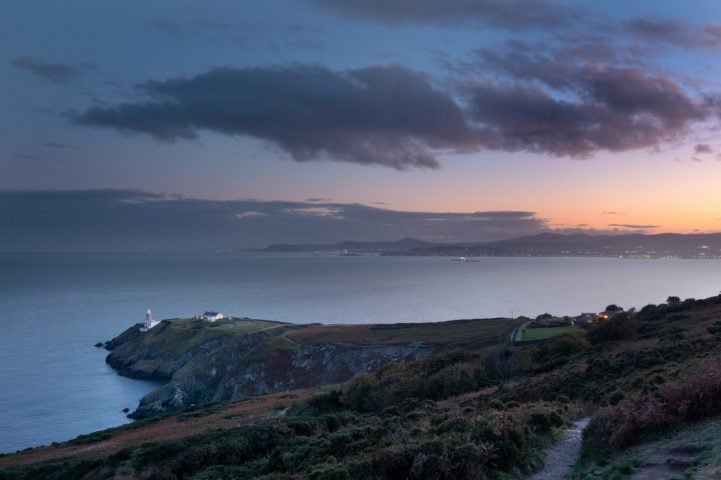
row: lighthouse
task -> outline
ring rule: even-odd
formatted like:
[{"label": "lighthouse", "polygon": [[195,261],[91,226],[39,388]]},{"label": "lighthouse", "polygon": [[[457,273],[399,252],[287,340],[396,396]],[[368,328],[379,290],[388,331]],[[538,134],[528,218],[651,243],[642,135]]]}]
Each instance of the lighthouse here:
[{"label": "lighthouse", "polygon": [[141,331],[147,331],[149,330],[159,323],[158,321],[153,319],[151,309],[148,309],[146,313],[145,320],[145,321],[142,328],[141,327]]}]

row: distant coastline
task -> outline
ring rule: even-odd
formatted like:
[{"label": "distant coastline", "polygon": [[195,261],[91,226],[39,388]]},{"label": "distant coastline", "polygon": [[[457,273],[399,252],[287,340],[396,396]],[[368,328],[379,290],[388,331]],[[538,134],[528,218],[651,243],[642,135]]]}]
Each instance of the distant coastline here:
[{"label": "distant coastline", "polygon": [[351,256],[367,254],[386,256],[430,256],[453,257],[586,257],[640,259],[721,259],[721,233],[703,234],[634,234],[602,235],[541,233],[536,235],[520,237],[490,242],[466,243],[434,243],[408,237],[398,241],[363,242],[349,241],[326,245],[314,244],[275,244],[256,251],[268,253],[299,253],[330,254]]}]

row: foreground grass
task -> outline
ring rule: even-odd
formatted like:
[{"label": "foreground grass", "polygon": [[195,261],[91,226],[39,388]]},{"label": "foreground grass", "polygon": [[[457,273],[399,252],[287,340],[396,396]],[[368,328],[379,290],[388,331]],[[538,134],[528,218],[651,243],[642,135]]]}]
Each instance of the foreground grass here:
[{"label": "foreground grass", "polygon": [[504,479],[513,471],[515,476],[540,468],[543,462],[543,450],[574,413],[567,404],[540,402],[517,405],[489,404],[478,398],[439,402],[411,398],[392,408],[378,413],[364,413],[348,408],[342,401],[340,390],[317,396],[303,404],[298,404],[272,418],[240,427],[206,431],[200,434],[167,441],[146,443],[122,449],[111,455],[99,457],[92,455],[56,463],[9,468],[0,472],[0,479],[31,479],[42,478],[46,480],[131,478],[217,480],[224,479],[296,479],[307,478],[321,480],[377,478]]}]

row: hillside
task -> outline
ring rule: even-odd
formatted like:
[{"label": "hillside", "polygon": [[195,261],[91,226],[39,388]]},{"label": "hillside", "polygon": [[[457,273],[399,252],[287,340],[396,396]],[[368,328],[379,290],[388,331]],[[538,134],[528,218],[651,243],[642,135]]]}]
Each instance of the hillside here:
[{"label": "hillside", "polygon": [[124,376],[167,381],[165,385],[147,394],[131,416],[139,418],[211,402],[240,400],[248,397],[295,389],[313,387],[347,381],[356,373],[375,370],[388,362],[413,360],[454,348],[477,349],[503,341],[518,322],[501,319],[478,320],[417,324],[368,325],[303,325],[247,319],[233,319],[210,323],[201,320],[177,319],[164,321],[148,332],[141,332],[137,324],[106,344],[110,352],[106,362]]},{"label": "hillside", "polygon": [[[699,446],[705,435],[714,434],[721,407],[721,296],[645,307],[639,312],[621,315],[577,334],[564,334],[537,345],[491,346],[487,331],[488,347],[462,337],[463,330],[480,325],[482,321],[455,322],[437,327],[425,325],[383,327],[363,326],[352,332],[333,326],[297,326],[286,332],[299,346],[318,345],[318,339],[352,345],[395,344],[422,331],[428,339],[453,329],[441,351],[412,361],[388,363],[374,372],[357,374],[351,381],[323,388],[298,390],[199,407],[86,436],[67,443],[0,457],[0,479],[108,479],[112,478],[203,479],[310,479],[415,478],[459,479],[484,478],[503,480],[522,477],[542,466],[547,447],[574,418],[592,416],[583,438],[584,457],[575,478],[620,478],[656,461],[649,457],[656,441],[659,449],[692,459],[674,467],[673,476],[694,478],[695,472],[708,472],[717,467],[711,451]],[[286,324],[246,335],[286,330]],[[183,328],[196,328],[190,321]],[[213,328],[233,330],[227,325]]]}]

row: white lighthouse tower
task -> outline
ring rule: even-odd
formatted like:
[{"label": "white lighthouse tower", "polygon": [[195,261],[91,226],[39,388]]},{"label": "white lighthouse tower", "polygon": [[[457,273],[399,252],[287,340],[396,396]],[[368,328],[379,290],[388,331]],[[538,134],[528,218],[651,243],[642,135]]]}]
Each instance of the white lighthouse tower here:
[{"label": "white lighthouse tower", "polygon": [[149,308],[146,313],[145,320],[143,327],[142,326],[141,331],[148,331],[159,323],[158,321],[153,319],[151,310]]}]

